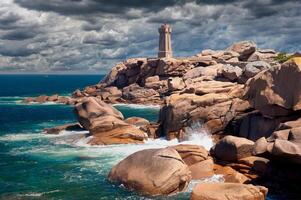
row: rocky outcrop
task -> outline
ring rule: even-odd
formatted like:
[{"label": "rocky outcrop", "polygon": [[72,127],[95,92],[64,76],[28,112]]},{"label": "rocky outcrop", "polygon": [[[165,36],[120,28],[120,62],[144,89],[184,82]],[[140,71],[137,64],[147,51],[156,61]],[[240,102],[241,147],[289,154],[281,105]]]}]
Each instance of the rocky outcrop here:
[{"label": "rocky outcrop", "polygon": [[97,98],[90,97],[85,99],[80,103],[76,105],[75,106],[74,110],[75,114],[77,117],[79,122],[85,129],[89,130],[94,120],[100,117],[105,117],[109,116],[113,118],[116,118],[116,120],[123,120],[123,116],[121,112],[116,109],[112,106],[108,104],[104,103],[104,102]]},{"label": "rocky outcrop", "polygon": [[279,125],[279,127],[268,139],[262,138],[256,141],[255,146],[253,153],[254,155],[258,155],[266,153],[270,154],[271,157],[279,160],[283,160],[288,161],[294,163],[301,164],[301,128],[300,119],[294,121],[289,121],[285,123]]},{"label": "rocky outcrop", "polygon": [[28,97],[21,101],[24,103],[37,103],[41,104],[51,102],[62,104],[72,105],[76,103],[78,101],[70,97],[54,95],[49,96],[43,95],[40,96],[34,97]]},{"label": "rocky outcrop", "polygon": [[109,180],[117,183],[122,184],[129,189],[133,189],[141,193],[151,195],[167,195],[183,191],[186,189],[191,178],[190,172],[187,166],[175,149],[171,148],[166,148],[162,149],[150,149],[139,151],[129,156],[113,167],[110,172],[108,176]]},{"label": "rocky outcrop", "polygon": [[257,46],[254,42],[250,41],[243,41],[236,43],[229,47],[228,50],[233,51],[239,54],[239,60],[243,61],[247,61],[250,56],[256,51]]},{"label": "rocky outcrop", "polygon": [[[227,93],[209,93],[201,95],[191,94],[183,93],[185,94],[174,94],[167,98],[165,105],[161,108],[160,115],[161,130],[163,135],[175,134],[175,132],[180,133],[180,131],[194,123],[200,122],[204,123],[204,128],[210,133],[216,133],[222,130],[226,127],[228,123],[236,114],[245,110],[249,108],[249,104],[237,98],[231,99],[232,92],[235,88],[233,85],[231,90]],[[215,87],[203,87],[202,91],[204,92],[212,89],[216,91],[218,89]],[[228,87],[223,87],[224,91],[230,90],[226,88]]]},{"label": "rocky outcrop", "polygon": [[[141,143],[147,138],[147,134],[141,130],[136,126],[126,122],[127,121],[123,121],[123,115],[117,110],[113,107],[94,97],[90,97],[83,100],[82,102],[75,105],[74,111],[78,119],[79,123],[93,135],[93,138],[88,143],[95,145],[106,144],[104,145],[113,144],[136,143]],[[129,123],[134,120],[128,120]]]},{"label": "rocky outcrop", "polygon": [[253,53],[248,59],[248,61],[252,62],[253,61],[262,61],[273,62],[275,59],[277,55],[276,51],[271,49],[259,49]]},{"label": "rocky outcrop", "polygon": [[289,61],[285,63],[278,67],[271,68],[271,69],[258,74],[247,82],[244,98],[248,100],[254,108],[259,110],[263,115],[271,117],[286,116],[291,114],[301,109],[301,58],[294,58]]},{"label": "rocky outcrop", "polygon": [[250,200],[265,200],[266,196],[268,192],[268,189],[262,186],[258,186],[248,185],[236,183],[201,183],[197,185],[193,189],[190,200],[227,200],[231,199]]},{"label": "rocky outcrop", "polygon": [[270,118],[272,117],[263,116],[260,112],[255,110],[256,111],[252,111],[239,114],[234,117],[228,125],[226,129],[226,130],[234,135],[241,137],[242,137],[255,141],[262,137],[269,137],[276,129],[281,123],[290,120],[294,119],[299,116],[294,115],[278,117]]}]

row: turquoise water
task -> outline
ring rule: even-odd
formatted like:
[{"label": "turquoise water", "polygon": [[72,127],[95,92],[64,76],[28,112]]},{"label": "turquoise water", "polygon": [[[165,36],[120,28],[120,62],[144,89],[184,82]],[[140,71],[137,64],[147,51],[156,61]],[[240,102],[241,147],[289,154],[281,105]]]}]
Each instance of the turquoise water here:
[{"label": "turquoise water", "polygon": [[[126,156],[140,149],[166,146],[165,141],[149,142],[143,145],[123,145],[92,147],[86,145],[84,140],[80,139],[81,133],[66,132],[59,136],[50,136],[42,133],[43,129],[49,127],[75,121],[71,106],[50,104],[36,105],[25,105],[19,102],[26,96],[36,96],[42,94],[68,94],[78,88],[97,83],[102,78],[99,76],[64,76],[24,75],[11,75],[7,76],[1,75],[0,80],[0,181],[0,199],[146,199],[146,197],[142,197],[119,186],[114,185],[108,182],[106,178],[111,167]],[[136,116],[144,117],[152,121],[156,121],[158,116],[158,108],[154,107],[144,107],[117,105],[116,107],[124,113],[125,117]]]},{"label": "turquoise water", "polygon": [[[149,141],[142,145],[118,145],[93,147],[86,145],[85,140],[81,137],[84,132],[65,132],[58,136],[50,136],[42,133],[44,128],[76,121],[71,106],[50,104],[36,105],[25,105],[19,102],[26,96],[36,96],[42,94],[69,94],[78,88],[97,83],[103,77],[99,76],[66,76],[24,75],[0,75],[0,191],[0,199],[61,199],[65,200],[74,199],[129,199],[133,200],[140,199],[188,199],[193,185],[191,184],[188,191],[171,197],[144,197],[126,190],[120,186],[114,185],[107,181],[107,175],[112,166],[131,153],[148,148],[158,148],[176,144],[179,142],[161,140]],[[140,116],[156,122],[158,116],[158,108],[133,105],[115,105],[126,117]],[[192,138],[193,142],[200,142],[200,144],[208,144],[208,138]],[[281,199],[270,195],[271,199]],[[209,180],[214,181],[217,176]]]}]

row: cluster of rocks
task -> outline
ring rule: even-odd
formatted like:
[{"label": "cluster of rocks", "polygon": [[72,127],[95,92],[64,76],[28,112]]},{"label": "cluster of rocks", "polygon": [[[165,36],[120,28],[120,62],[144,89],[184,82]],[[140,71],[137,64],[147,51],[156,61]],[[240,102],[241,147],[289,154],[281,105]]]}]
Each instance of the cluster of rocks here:
[{"label": "cluster of rocks", "polygon": [[[86,87],[83,91],[78,90],[73,93],[70,104],[75,104],[75,112],[80,125],[70,125],[88,130],[92,138],[89,143],[96,144],[142,143],[148,138],[164,137],[171,139],[185,140],[188,136],[186,129],[197,123],[201,123],[207,132],[217,137],[215,146],[208,153],[203,147],[190,145],[177,146],[160,149],[145,150],[131,155],[112,168],[109,176],[109,180],[123,184],[127,188],[136,190],[144,194],[157,195],[166,195],[184,191],[191,180],[209,177],[215,174],[222,174],[226,183],[203,183],[195,187],[191,195],[191,199],[265,199],[267,188],[252,185],[265,178],[278,181],[294,182],[301,178],[298,172],[301,162],[301,59],[299,54],[284,63],[280,63],[275,60],[278,53],[272,50],[261,50],[252,42],[244,41],[234,44],[225,50],[217,51],[205,50],[195,56],[184,58],[171,58],[149,59],[145,58],[129,59],[116,65],[99,84]],[[125,119],[121,113],[107,103],[120,103],[161,104],[160,114],[158,123],[151,123],[141,118],[136,118]],[[62,126],[52,129],[48,129],[48,133],[56,133],[66,127]],[[289,168],[285,163],[290,163]],[[37,102],[42,100],[33,99]]]},{"label": "cluster of rocks", "polygon": [[26,98],[21,102],[26,103],[39,103],[39,104],[51,102],[57,103],[70,105],[74,105],[77,101],[78,100],[71,98],[73,97],[64,96],[60,96],[56,94],[54,95],[49,96],[45,95],[41,95],[37,97],[30,97]]},{"label": "cluster of rocks", "polygon": [[[175,93],[194,93],[198,95],[217,92],[219,93],[229,91],[232,87],[241,85],[261,71],[280,65],[274,59],[278,53],[272,50],[266,49],[264,50],[258,49],[255,43],[248,41],[244,41],[235,44],[224,50],[215,51],[213,50],[204,50],[200,53],[194,56],[182,58],[133,58],[116,64],[108,74],[99,84],[88,86],[82,90],[76,90],[72,95],[73,101],[78,101],[82,98],[92,96],[100,98],[104,101],[110,103],[127,103],[150,104],[164,104],[164,98]],[[33,99],[29,99],[25,102],[29,102]]]},{"label": "cluster of rocks", "polygon": [[[180,145],[159,149],[150,149],[139,151],[127,157],[112,168],[108,176],[108,180],[124,185],[127,189],[135,190],[146,195],[168,195],[184,191],[192,180],[201,180],[215,175],[223,175],[224,181],[216,183],[200,183],[195,186],[191,195],[191,199],[212,199],[216,200],[231,199],[256,199],[264,200],[267,194],[268,189],[262,186],[255,186],[250,183],[256,179],[266,170],[269,160],[262,158],[253,156],[245,152],[254,146],[254,142],[249,142],[245,139],[231,136],[227,136],[212,149],[212,154],[206,151],[202,146],[192,145]],[[231,159],[234,163],[222,163],[214,156],[220,156],[221,148],[229,148],[228,157],[225,157],[224,161]],[[240,168],[242,172],[235,169]]]},{"label": "cluster of rocks", "polygon": [[81,101],[76,104],[75,103],[74,112],[78,119],[78,123],[64,125],[46,129],[44,130],[48,134],[59,134],[60,131],[65,130],[88,130],[90,134],[85,136],[93,136],[89,142],[89,144],[94,145],[125,144],[130,143],[142,143],[148,138],[157,138],[158,136],[156,132],[158,125],[157,123],[151,123],[147,120],[143,118],[137,117],[133,117],[124,119],[122,113],[112,106],[104,102],[100,99],[96,97],[86,97],[81,99]]}]

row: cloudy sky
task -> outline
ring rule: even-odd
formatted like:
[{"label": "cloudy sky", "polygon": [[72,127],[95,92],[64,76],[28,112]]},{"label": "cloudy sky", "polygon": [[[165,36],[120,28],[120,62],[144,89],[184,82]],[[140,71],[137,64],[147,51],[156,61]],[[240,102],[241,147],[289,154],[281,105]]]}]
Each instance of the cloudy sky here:
[{"label": "cloudy sky", "polygon": [[173,28],[172,43],[175,56],[193,55],[206,48],[217,49],[222,49],[239,40],[253,40],[262,48],[273,48],[277,50],[290,52],[301,51],[301,0],[296,0],[0,0],[0,73],[105,73],[117,62],[130,57],[153,57],[157,55],[158,37],[157,29],[161,23],[170,23]]}]

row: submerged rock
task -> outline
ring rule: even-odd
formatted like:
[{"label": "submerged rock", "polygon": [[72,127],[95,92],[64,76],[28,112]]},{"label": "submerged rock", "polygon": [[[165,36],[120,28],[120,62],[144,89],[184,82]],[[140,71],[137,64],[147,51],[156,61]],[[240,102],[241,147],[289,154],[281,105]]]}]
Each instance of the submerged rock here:
[{"label": "submerged rock", "polygon": [[64,130],[69,131],[77,131],[84,130],[80,124],[78,123],[73,123],[71,124],[67,124],[54,127],[50,128],[45,128],[44,130],[46,134],[58,134],[62,131]]},{"label": "submerged rock", "polygon": [[120,162],[112,168],[108,176],[108,180],[122,184],[127,188],[138,191],[139,193],[151,195],[167,195],[183,191],[186,189],[191,179],[191,174],[188,167],[177,152],[177,151],[172,148],[166,148],[162,149],[150,149],[139,151],[129,156]]}]

